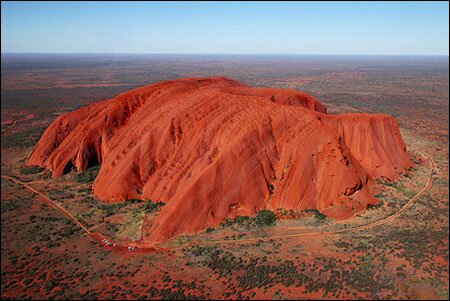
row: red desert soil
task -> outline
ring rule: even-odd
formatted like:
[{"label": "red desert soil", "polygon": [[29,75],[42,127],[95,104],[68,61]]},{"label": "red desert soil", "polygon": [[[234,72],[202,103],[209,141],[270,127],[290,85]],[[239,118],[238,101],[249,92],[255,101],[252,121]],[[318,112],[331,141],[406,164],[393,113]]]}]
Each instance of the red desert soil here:
[{"label": "red desert soil", "polygon": [[58,117],[45,131],[26,164],[41,166],[52,171],[55,178],[75,168],[79,171],[96,164],[101,164],[100,171],[93,185],[93,193],[104,202],[120,202],[130,198],[160,201],[167,203],[151,224],[146,224],[143,239],[149,242],[162,242],[182,232],[194,233],[219,224],[225,219],[241,215],[254,215],[258,210],[283,208],[289,210],[317,209],[331,217],[342,219],[349,217],[378,201],[370,195],[369,180],[382,177],[395,179],[402,170],[411,166],[397,123],[391,116],[379,114],[352,114],[330,115],[318,100],[302,92],[286,89],[252,88],[232,79],[215,77],[211,78],[187,78],[163,82],[135,89],[108,100],[98,102]]}]

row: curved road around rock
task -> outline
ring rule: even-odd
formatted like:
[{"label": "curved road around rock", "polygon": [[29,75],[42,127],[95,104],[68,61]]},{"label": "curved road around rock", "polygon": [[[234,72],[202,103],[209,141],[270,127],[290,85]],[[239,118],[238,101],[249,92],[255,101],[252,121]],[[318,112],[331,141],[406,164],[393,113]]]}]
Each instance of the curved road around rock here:
[{"label": "curved road around rock", "polygon": [[[209,242],[208,243],[184,245],[175,247],[173,248],[181,248],[195,246],[204,246],[222,244],[232,244],[247,243],[256,242],[261,240],[276,239],[310,236],[319,236],[340,234],[354,232],[369,229],[383,224],[400,216],[404,211],[412,206],[418,198],[419,198],[432,187],[432,179],[433,173],[436,167],[436,164],[432,157],[424,152],[420,152],[423,156],[428,158],[431,163],[431,166],[429,174],[429,178],[425,186],[413,197],[398,211],[391,215],[387,217],[380,220],[369,223],[368,224],[346,229],[331,231],[317,232],[301,233],[261,237],[237,240],[225,240]],[[305,226],[298,229],[305,229]],[[315,229],[312,226],[311,229]]]},{"label": "curved road around rock", "polygon": [[[190,244],[166,248],[142,247],[135,243],[128,245],[119,245],[111,242],[98,232],[92,232],[80,222],[68,211],[60,205],[29,185],[14,177],[3,175],[0,177],[14,182],[33,192],[40,198],[54,208],[58,210],[83,230],[90,240],[94,241],[112,250],[122,251],[145,252],[165,251],[169,249],[176,249],[195,246],[203,246],[223,244],[235,244],[255,242],[262,240],[290,238],[297,237],[330,235],[354,232],[369,229],[381,225],[398,217],[407,209],[411,207],[415,202],[419,198],[432,187],[432,179],[433,173],[436,167],[436,164],[432,157],[423,152],[420,152],[423,156],[428,158],[431,163],[429,178],[425,186],[398,211],[391,215],[383,219],[376,221],[367,224],[346,229],[330,231],[301,233],[291,234],[260,237],[236,240],[221,240],[204,243],[194,244]],[[309,229],[317,229],[317,227],[307,227]],[[305,227],[298,227],[298,229],[304,230]]]}]

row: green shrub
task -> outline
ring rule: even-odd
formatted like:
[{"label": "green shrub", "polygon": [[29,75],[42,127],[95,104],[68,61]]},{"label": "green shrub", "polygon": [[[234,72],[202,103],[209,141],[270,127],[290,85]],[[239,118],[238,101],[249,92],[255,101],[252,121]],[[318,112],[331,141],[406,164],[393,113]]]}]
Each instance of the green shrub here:
[{"label": "green shrub", "polygon": [[78,173],[75,173],[73,176],[73,180],[79,183],[90,183],[94,181],[98,174],[100,167],[101,166],[94,166]]},{"label": "green shrub", "polygon": [[319,211],[320,210],[314,209],[306,209],[305,212],[312,212],[314,216],[315,219],[321,221],[322,221],[326,220],[327,216]]},{"label": "green shrub", "polygon": [[156,203],[154,203],[151,201],[146,201],[142,206],[144,210],[148,213],[153,213],[158,211],[161,207],[165,205],[164,203],[160,201]]},{"label": "green shrub", "polygon": [[234,218],[229,218],[220,224],[223,227],[231,227],[237,225],[242,227],[253,228],[257,226],[268,226],[273,225],[276,219],[275,213],[269,210],[260,210],[255,217],[241,216],[237,216]]},{"label": "green shrub", "polygon": [[374,209],[382,207],[383,203],[384,202],[380,200],[377,204],[369,204],[367,205],[367,209]]},{"label": "green shrub", "polygon": [[20,174],[35,174],[40,172],[44,169],[42,168],[37,166],[33,166],[31,167],[24,167],[20,169]]},{"label": "green shrub", "polygon": [[252,226],[252,224],[253,220],[250,217],[246,216],[237,216],[234,218],[229,218],[225,220],[225,221],[221,223],[221,226],[226,227],[230,227],[235,225],[248,227]]},{"label": "green shrub", "polygon": [[272,211],[268,210],[260,210],[255,217],[256,224],[259,226],[268,226],[273,225],[276,219],[275,215]]},{"label": "green shrub", "polygon": [[142,200],[138,199],[127,199],[126,202],[128,204],[132,204],[144,202]]}]

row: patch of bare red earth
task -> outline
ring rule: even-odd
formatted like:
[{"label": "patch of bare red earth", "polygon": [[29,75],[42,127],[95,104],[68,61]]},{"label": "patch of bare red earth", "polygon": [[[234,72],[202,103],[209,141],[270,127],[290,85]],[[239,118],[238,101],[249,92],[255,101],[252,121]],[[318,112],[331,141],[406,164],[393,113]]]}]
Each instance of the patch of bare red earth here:
[{"label": "patch of bare red earth", "polygon": [[282,208],[288,210],[316,209],[333,218],[346,219],[377,201],[370,193],[370,180],[381,177],[395,179],[402,170],[413,166],[405,152],[405,146],[394,118],[383,114],[327,114],[324,105],[310,95],[294,90],[250,87],[232,79],[215,77],[211,78],[186,78],[162,82],[123,93],[112,99],[98,102],[58,117],[45,131],[26,164],[41,166],[52,171],[55,178],[73,169],[83,170],[92,165],[101,164],[100,172],[93,184],[93,194],[105,202],[121,202],[129,198],[160,201],[167,203],[154,220],[145,224],[142,239],[148,245],[165,241],[181,233],[196,233],[208,227],[215,227],[227,218],[243,215],[251,216],[260,210]]}]

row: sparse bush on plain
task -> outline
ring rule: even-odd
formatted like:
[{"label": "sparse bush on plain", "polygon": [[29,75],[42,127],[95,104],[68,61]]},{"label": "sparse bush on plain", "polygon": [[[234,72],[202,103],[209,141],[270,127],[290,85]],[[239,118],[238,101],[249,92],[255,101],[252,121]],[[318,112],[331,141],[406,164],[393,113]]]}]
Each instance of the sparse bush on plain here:
[{"label": "sparse bush on plain", "polygon": [[73,180],[79,183],[91,183],[94,181],[98,174],[100,167],[100,166],[96,165],[98,166],[94,166],[87,169],[78,173],[73,174]]},{"label": "sparse bush on plain", "polygon": [[236,225],[238,226],[250,228],[255,227],[260,227],[273,225],[276,219],[276,215],[270,210],[263,209],[258,212],[255,217],[243,216],[238,216],[234,218],[229,218],[220,224],[223,227],[231,227]]},{"label": "sparse bush on plain", "polygon": [[313,213],[315,219],[321,221],[323,221],[327,219],[327,216],[319,211],[320,210],[314,209],[306,209],[305,212],[309,213]]},{"label": "sparse bush on plain", "polygon": [[35,174],[40,172],[44,169],[43,168],[36,166],[32,166],[30,167],[24,167],[20,169],[20,174],[24,175],[25,174]]}]

